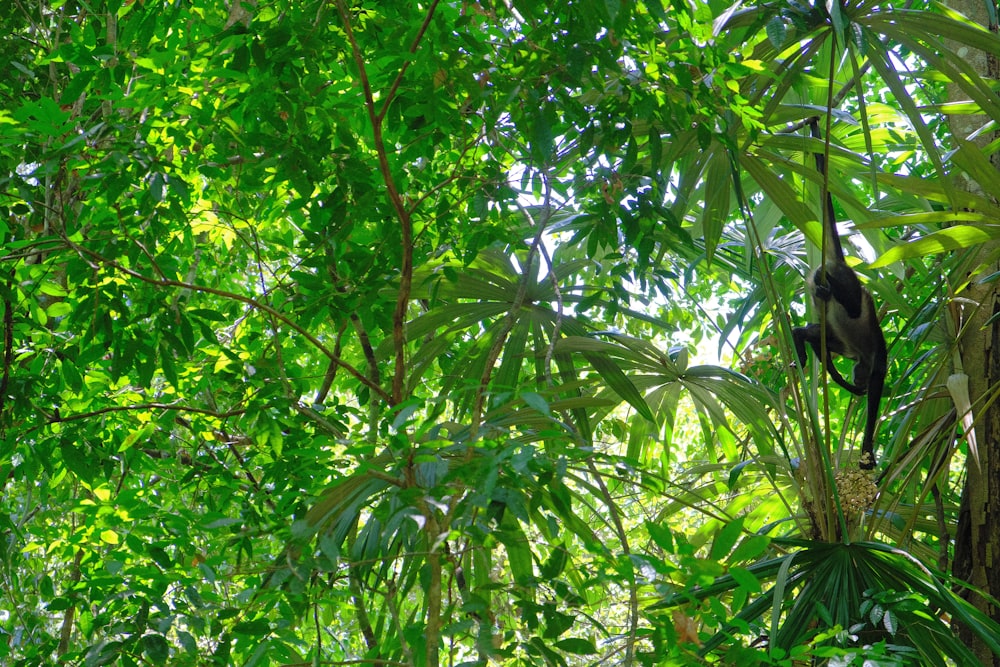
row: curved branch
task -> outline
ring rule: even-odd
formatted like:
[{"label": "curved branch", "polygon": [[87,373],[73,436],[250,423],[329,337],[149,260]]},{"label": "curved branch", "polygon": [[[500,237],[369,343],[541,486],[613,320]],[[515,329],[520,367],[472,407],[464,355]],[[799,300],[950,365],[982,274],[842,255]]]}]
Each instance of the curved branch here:
[{"label": "curved branch", "polygon": [[[411,295],[413,264],[413,227],[411,214],[405,205],[392,176],[382,130],[382,122],[406,71],[409,60],[403,63],[385,98],[381,112],[376,112],[374,97],[360,47],[354,35],[349,13],[343,0],[337,0],[337,6],[359,75],[362,84],[365,106],[372,126],[374,147],[378,158],[380,172],[392,206],[400,223],[402,259],[400,270],[400,282],[396,305],[393,315],[393,335],[395,359],[390,401],[390,406],[402,403],[405,374],[405,319]],[[423,23],[410,47],[409,53],[414,53],[424,35],[439,1],[435,0],[428,9]]]},{"label": "curved branch", "polygon": [[[0,374],[0,417],[1,419],[6,405],[6,399],[11,369],[14,362],[13,333],[14,328],[13,315],[13,304],[9,298],[3,298],[4,309],[3,316],[3,343],[2,362],[2,374]],[[8,290],[12,288],[13,272],[8,283]],[[0,428],[2,428],[2,422],[0,422]]]},{"label": "curved branch", "polygon": [[522,267],[521,275],[516,294],[512,297],[511,307],[505,315],[499,331],[488,352],[476,392],[471,423],[472,435],[476,436],[484,409],[487,390],[493,371],[494,366],[499,358],[509,335],[516,323],[519,313],[525,302],[533,264],[541,246],[542,238],[551,217],[552,191],[551,182],[547,173],[543,173],[544,191],[544,198],[542,206],[542,214],[537,221],[527,209],[518,204],[519,208],[534,228],[535,234]]},{"label": "curved branch", "polygon": [[[412,61],[412,59],[405,60],[392,84],[381,109],[376,117],[379,124],[381,123],[387,113],[389,106],[402,82],[405,73]],[[408,50],[409,54],[415,54],[420,42],[421,42],[425,33],[436,10],[439,0],[433,0],[426,13],[424,20]]]},{"label": "curved branch", "polygon": [[246,410],[238,409],[222,412],[208,409],[175,404],[153,402],[140,404],[108,406],[90,411],[63,416],[59,414],[52,415],[49,421],[53,423],[75,421],[115,412],[124,412],[138,410],[169,410],[201,414],[221,419],[244,414]]},{"label": "curved branch", "polygon": [[284,314],[274,308],[247,296],[210,287],[167,278],[152,278],[75,243],[69,242],[72,248],[82,255],[148,284],[165,287],[172,287],[206,293],[243,303],[254,309],[264,312],[302,336],[331,361],[342,368],[384,400],[391,400],[381,387],[374,383],[328,348],[314,335]]}]

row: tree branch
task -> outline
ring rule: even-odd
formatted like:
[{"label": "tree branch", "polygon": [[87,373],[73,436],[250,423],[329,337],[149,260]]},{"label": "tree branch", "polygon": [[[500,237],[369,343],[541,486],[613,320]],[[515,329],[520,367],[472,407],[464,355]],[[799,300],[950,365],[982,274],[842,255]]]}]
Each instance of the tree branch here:
[{"label": "tree branch", "polygon": [[[405,320],[411,293],[413,266],[413,227],[411,215],[404,203],[392,175],[382,130],[382,123],[386,109],[391,103],[409,63],[402,66],[385,98],[382,111],[376,114],[374,98],[361,50],[353,31],[349,14],[343,0],[337,0],[337,6],[359,75],[362,84],[365,106],[372,126],[374,147],[378,158],[380,172],[393,208],[400,223],[402,260],[400,270],[400,283],[393,318],[393,336],[395,359],[391,393],[388,404],[396,405],[402,402],[405,376]],[[435,0],[429,9],[422,25],[410,48],[410,54],[415,52],[438,5]]]},{"label": "tree branch", "polygon": [[[382,122],[395,95],[412,60],[405,60],[392,84],[381,109],[376,117],[379,124]],[[408,50],[408,54],[415,54],[417,49],[436,10],[439,0],[433,0],[425,16],[424,20]]]},{"label": "tree branch", "polygon": [[152,278],[75,243],[66,241],[80,254],[148,284],[165,287],[172,287],[206,293],[240,302],[271,316],[303,337],[334,363],[344,369],[383,400],[391,400],[381,387],[373,383],[355,368],[342,360],[316,337],[284,314],[274,308],[247,296],[214,288],[167,278]]},{"label": "tree branch", "polygon": [[173,410],[207,415],[221,419],[244,414],[247,410],[239,409],[223,412],[218,412],[214,410],[175,404],[153,402],[141,404],[108,406],[96,410],[64,416],[58,414],[51,416],[49,420],[51,423],[77,421],[108,413],[141,410]]},{"label": "tree branch", "polygon": [[524,304],[533,263],[543,235],[551,216],[552,190],[548,174],[544,174],[544,191],[543,214],[537,222],[527,209],[521,208],[522,211],[535,228],[535,234],[526,259],[522,267],[521,276],[517,291],[512,300],[511,306],[505,316],[501,327],[489,350],[476,392],[471,423],[473,434],[478,430],[484,409],[486,393],[495,363],[499,358],[508,337],[517,321],[518,313]]}]

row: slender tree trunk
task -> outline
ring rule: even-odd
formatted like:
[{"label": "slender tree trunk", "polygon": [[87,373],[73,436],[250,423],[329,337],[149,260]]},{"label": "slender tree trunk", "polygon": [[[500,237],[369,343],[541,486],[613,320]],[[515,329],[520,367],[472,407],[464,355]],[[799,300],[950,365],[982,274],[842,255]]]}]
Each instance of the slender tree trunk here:
[{"label": "slender tree trunk", "polygon": [[[966,484],[963,491],[955,545],[955,556],[952,571],[955,576],[972,584],[995,598],[1000,597],[1000,483],[1000,410],[995,403],[991,409],[977,413],[978,464],[971,456],[967,462]],[[974,371],[970,375],[970,393],[974,402],[1000,382],[1000,328],[992,324],[983,329],[984,322],[1000,313],[1000,296],[991,284],[975,289],[974,297],[981,305],[961,343],[965,367]],[[1000,660],[985,647],[978,644],[966,629],[959,628],[960,634],[966,642],[975,647],[982,664],[1000,667]],[[970,595],[969,600],[995,620],[1000,620],[1000,610],[979,595]]]},{"label": "slender tree trunk", "polygon": [[[967,310],[968,323],[964,323],[964,333],[959,342],[964,369],[969,376],[969,392],[975,415],[978,459],[970,454],[966,462],[966,473],[955,540],[955,554],[952,569],[953,575],[995,598],[1000,598],[1000,500],[1000,403],[993,402],[988,409],[983,409],[983,398],[1000,386],[1000,326],[989,322],[1000,315],[1000,294],[995,283],[991,281],[971,287],[967,294],[976,306]],[[982,664],[1000,667],[1000,659],[976,641],[967,629],[959,628],[961,637],[976,650]],[[983,597],[963,591],[970,601],[995,620],[1000,621],[1000,610]],[[981,276],[1000,270],[1000,264],[985,269]],[[984,258],[989,249],[984,249],[979,258]]]},{"label": "slender tree trunk", "polygon": [[[1000,313],[1000,290],[995,280],[973,285],[968,294],[978,305],[978,309],[965,311],[969,321],[960,340],[960,351],[965,373],[969,375],[969,389],[975,412],[979,460],[969,457],[956,537],[952,574],[1000,600],[1000,402],[993,402],[988,409],[982,409],[981,399],[1000,384],[1000,328],[994,320]],[[990,24],[986,4],[997,0],[955,0],[953,7],[996,33],[998,26]],[[1000,68],[996,54],[970,52],[967,59],[983,77],[997,78]],[[952,133],[964,139],[987,122],[984,116],[956,116],[951,119]],[[1000,667],[1000,657],[995,656],[964,628],[958,628],[960,635],[974,649],[982,664]],[[969,600],[994,619],[1000,621],[1000,610],[981,596],[970,593]],[[958,182],[957,186],[976,191],[978,187],[972,182]],[[994,138],[987,135],[980,138],[979,145],[984,145]],[[964,99],[964,95],[952,89],[952,99]],[[984,259],[993,248],[984,248],[979,257]],[[983,276],[1000,268],[994,265]],[[997,166],[998,161],[995,155],[990,157]]]}]

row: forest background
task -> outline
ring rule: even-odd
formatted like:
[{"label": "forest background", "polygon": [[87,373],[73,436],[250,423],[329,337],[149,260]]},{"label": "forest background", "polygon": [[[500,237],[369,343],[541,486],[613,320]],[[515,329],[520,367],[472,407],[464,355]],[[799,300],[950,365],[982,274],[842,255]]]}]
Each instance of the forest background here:
[{"label": "forest background", "polygon": [[[9,665],[198,665],[999,664],[1000,442],[997,265],[1000,40],[995,2],[736,3],[603,0],[562,2],[267,2],[14,0],[0,12],[0,288],[2,341],[0,387],[0,660]],[[795,366],[790,328],[820,316],[805,305],[804,274],[819,262],[823,193],[831,192],[848,251],[877,302],[890,353],[873,473],[856,467],[865,403],[827,382],[818,365]],[[726,365],[691,362],[709,344]],[[829,175],[816,172],[813,154],[828,153]],[[816,116],[824,139],[811,138],[805,123]]]}]

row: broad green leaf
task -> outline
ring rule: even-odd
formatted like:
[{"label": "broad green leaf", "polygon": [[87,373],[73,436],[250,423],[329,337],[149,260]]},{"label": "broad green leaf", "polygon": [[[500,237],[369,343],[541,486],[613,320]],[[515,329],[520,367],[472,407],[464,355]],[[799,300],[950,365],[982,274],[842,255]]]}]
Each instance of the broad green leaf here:
[{"label": "broad green leaf", "polygon": [[170,654],[170,649],[166,638],[159,634],[144,634],[141,639],[143,653],[148,660],[154,664],[166,664]]},{"label": "broad green leaf", "polygon": [[759,580],[747,569],[739,567],[732,567],[727,570],[739,586],[750,593],[760,593],[761,587]]},{"label": "broad green leaf", "polygon": [[742,534],[744,520],[740,518],[725,524],[720,531],[715,535],[710,554],[711,558],[721,561],[730,553]]},{"label": "broad green leaf", "polygon": [[925,237],[903,244],[896,245],[888,250],[877,260],[870,265],[873,269],[891,264],[897,261],[956,250],[969,249],[1000,238],[1000,228],[982,226],[956,225],[930,234]]},{"label": "broad green leaf", "polygon": [[554,647],[572,654],[581,655],[590,655],[597,654],[597,648],[591,640],[580,638],[565,638],[554,643]]}]

